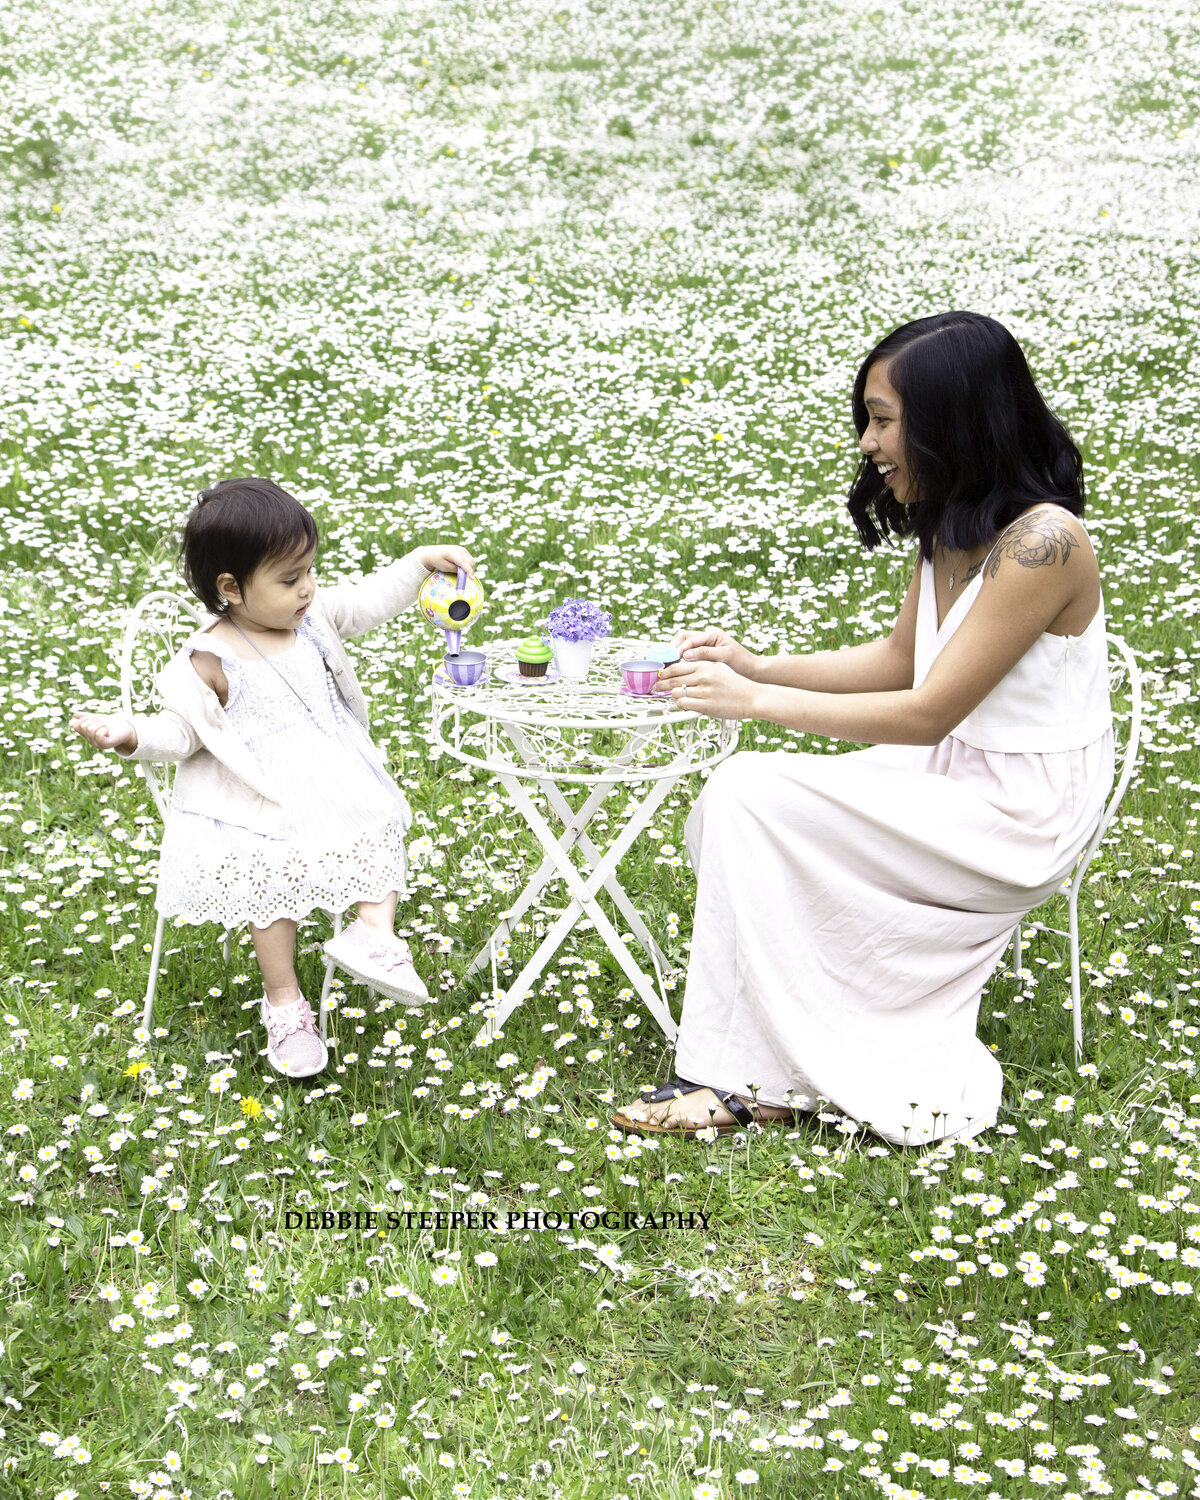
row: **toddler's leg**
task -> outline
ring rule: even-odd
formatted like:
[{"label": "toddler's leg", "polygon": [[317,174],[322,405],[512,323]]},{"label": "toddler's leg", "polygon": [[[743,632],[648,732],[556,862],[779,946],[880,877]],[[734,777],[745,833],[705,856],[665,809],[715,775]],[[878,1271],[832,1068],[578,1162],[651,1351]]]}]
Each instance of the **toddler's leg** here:
[{"label": "toddler's leg", "polygon": [[306,1078],[317,1074],[326,1066],[328,1055],[326,1047],[317,1032],[311,1008],[301,995],[294,968],[294,951],[297,923],[287,919],[279,919],[263,929],[251,924],[252,938],[263,978],[266,1000],[261,1006],[261,1017],[267,1031],[267,1059],[277,1072],[292,1078]]},{"label": "toddler's leg", "polygon": [[425,985],[415,969],[408,944],[393,933],[398,892],[392,891],[380,902],[357,902],[358,919],[326,944],[325,953],[346,973],[386,995],[410,1005],[424,1004],[430,998]]},{"label": "toddler's leg", "polygon": [[251,924],[251,933],[256,955],[262,974],[267,1000],[273,1005],[287,1005],[302,998],[294,967],[294,955],[297,922],[281,918],[263,929]]},{"label": "toddler's leg", "polygon": [[393,933],[397,898],[397,892],[391,892],[383,901],[375,903],[362,901],[356,904],[360,920],[373,931],[389,936]]}]

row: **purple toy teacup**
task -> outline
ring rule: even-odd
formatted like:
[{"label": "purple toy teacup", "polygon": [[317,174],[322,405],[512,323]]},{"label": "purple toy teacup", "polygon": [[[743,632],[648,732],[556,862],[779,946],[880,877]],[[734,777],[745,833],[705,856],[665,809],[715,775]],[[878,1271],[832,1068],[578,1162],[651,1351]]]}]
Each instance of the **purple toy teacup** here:
[{"label": "purple toy teacup", "polygon": [[631,693],[648,694],[654,692],[661,666],[659,662],[647,660],[632,660],[621,663],[620,669],[626,685]]},{"label": "purple toy teacup", "polygon": [[462,651],[445,655],[443,659],[446,673],[454,684],[460,686],[473,686],[483,679],[486,669],[486,654],[478,651]]}]

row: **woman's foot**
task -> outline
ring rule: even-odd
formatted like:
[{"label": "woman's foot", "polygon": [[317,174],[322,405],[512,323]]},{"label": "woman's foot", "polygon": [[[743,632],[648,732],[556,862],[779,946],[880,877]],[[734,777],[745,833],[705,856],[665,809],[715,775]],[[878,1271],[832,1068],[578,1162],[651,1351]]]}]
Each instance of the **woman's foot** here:
[{"label": "woman's foot", "polygon": [[321,1072],[328,1062],[328,1051],[317,1030],[311,1007],[302,996],[288,1004],[271,1003],[265,996],[262,1005],[262,1019],[267,1029],[267,1056],[272,1068],[288,1078],[306,1078]]},{"label": "woman's foot", "polygon": [[728,1134],[756,1122],[795,1121],[795,1110],[768,1104],[756,1104],[754,1100],[679,1079],[672,1079],[660,1087],[643,1090],[643,1096],[611,1115],[612,1123],[629,1132],[691,1136],[711,1128],[718,1134]]}]

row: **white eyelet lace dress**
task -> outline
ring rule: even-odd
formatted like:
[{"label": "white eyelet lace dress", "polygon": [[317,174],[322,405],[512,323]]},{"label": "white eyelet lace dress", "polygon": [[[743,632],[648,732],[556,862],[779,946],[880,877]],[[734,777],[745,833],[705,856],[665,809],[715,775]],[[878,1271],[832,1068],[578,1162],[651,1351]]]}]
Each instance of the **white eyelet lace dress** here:
[{"label": "white eyelet lace dress", "polygon": [[294,646],[271,659],[244,659],[209,633],[199,632],[185,643],[187,651],[208,651],[220,657],[229,687],[225,715],[275,786],[292,825],[286,837],[273,838],[197,813],[173,810],[168,818],[161,851],[156,905],[161,914],[191,923],[218,922],[230,927],[249,922],[262,928],[281,918],[301,921],[316,909],[340,913],[357,900],[376,901],[404,888],[407,870],[404,836],[412,821],[407,801],[382,766],[367,733],[343,701],[323,661],[329,647],[319,626],[307,617],[298,625]]}]

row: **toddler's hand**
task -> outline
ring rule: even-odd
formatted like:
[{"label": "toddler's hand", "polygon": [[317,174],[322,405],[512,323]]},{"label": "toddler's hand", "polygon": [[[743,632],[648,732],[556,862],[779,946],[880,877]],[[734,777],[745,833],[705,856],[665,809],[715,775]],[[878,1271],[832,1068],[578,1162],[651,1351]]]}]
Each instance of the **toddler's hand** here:
[{"label": "toddler's hand", "polygon": [[71,727],[91,744],[100,749],[110,749],[128,753],[136,749],[138,741],[136,731],[130,721],[123,716],[108,717],[76,711],[71,718]]},{"label": "toddler's hand", "polygon": [[428,571],[453,574],[462,567],[470,577],[475,575],[475,563],[469,552],[463,548],[452,544],[436,544],[418,549],[418,557],[421,563]]}]

